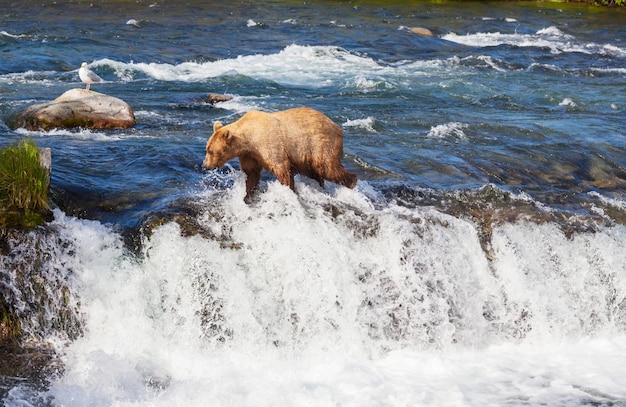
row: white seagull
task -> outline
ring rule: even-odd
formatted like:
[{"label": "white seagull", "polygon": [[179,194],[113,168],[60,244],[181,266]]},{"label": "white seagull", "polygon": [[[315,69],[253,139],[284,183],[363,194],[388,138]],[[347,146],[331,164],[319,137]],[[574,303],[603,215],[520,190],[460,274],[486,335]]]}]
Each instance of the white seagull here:
[{"label": "white seagull", "polygon": [[90,87],[90,84],[95,83],[103,82],[102,78],[101,78],[91,70],[87,68],[87,63],[83,62],[79,70],[79,76],[82,82],[86,83],[86,91],[89,91]]}]

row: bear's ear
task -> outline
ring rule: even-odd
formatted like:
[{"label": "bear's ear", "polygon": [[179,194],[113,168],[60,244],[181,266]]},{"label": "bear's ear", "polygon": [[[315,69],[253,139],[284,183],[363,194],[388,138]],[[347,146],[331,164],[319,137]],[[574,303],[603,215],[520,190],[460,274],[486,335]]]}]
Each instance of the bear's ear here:
[{"label": "bear's ear", "polygon": [[215,121],[213,127],[213,131],[215,132],[222,127],[223,127],[223,124],[219,121]]}]

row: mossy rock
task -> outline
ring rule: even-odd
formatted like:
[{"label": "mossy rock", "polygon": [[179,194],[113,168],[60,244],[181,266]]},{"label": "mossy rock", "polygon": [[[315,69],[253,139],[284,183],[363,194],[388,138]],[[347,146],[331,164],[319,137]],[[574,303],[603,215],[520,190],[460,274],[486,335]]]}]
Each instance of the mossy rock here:
[{"label": "mossy rock", "polygon": [[20,229],[29,228],[33,228],[49,221],[53,220],[53,216],[52,212],[48,210],[44,211],[13,210],[8,210],[0,209],[0,227],[3,228]]}]

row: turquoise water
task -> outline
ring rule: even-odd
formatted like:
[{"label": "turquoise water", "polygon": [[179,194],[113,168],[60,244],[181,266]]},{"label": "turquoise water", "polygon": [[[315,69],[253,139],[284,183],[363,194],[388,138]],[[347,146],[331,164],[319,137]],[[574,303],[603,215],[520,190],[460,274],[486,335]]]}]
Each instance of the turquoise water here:
[{"label": "turquoise water", "polygon": [[[2,5],[0,28],[0,116],[4,119],[29,104],[51,100],[71,88],[82,87],[77,72],[83,60],[106,81],[91,88],[127,101],[135,111],[137,127],[123,130],[80,129],[31,132],[0,125],[0,146],[27,137],[52,150],[52,196],[56,209],[48,243],[25,242],[13,257],[0,258],[6,282],[0,289],[30,316],[29,294],[16,289],[13,263],[37,246],[47,248],[42,263],[52,286],[62,280],[72,295],[50,303],[47,315],[25,327],[26,333],[53,344],[65,367],[43,390],[29,382],[9,388],[3,395],[5,405],[309,405],[621,405],[625,402],[626,244],[626,39],[624,10],[573,4],[466,2],[390,2],[264,1],[171,3],[166,2],[33,2]],[[235,159],[224,170],[203,171],[204,148],[215,120],[230,123],[252,109],[275,111],[308,105],[331,117],[344,130],[344,165],[360,178],[355,191],[331,185],[322,190],[304,178],[296,178],[296,195],[265,174],[255,203],[244,205],[244,178]],[[44,320],[72,303],[83,335],[73,339]],[[232,100],[215,105],[205,102],[208,93],[228,94]],[[432,38],[411,33],[412,26],[429,28]],[[183,223],[150,222],[156,215]]]}]

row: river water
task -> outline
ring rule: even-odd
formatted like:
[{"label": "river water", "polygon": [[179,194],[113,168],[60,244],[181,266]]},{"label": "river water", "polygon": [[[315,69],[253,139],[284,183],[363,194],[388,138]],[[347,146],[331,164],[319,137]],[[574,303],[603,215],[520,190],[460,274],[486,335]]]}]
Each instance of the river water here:
[{"label": "river water", "polygon": [[[127,101],[135,111],[138,126],[124,130],[63,130],[32,132],[0,125],[0,146],[26,137],[52,150],[54,219],[43,232],[18,243],[1,259],[3,293],[26,318],[25,334],[54,348],[62,366],[42,383],[4,377],[1,395],[4,405],[114,406],[413,406],[626,405],[626,17],[624,10],[554,3],[253,1],[191,2],[18,2],[2,5],[0,27],[0,115],[4,119],[29,104],[51,100],[80,84],[77,71],[83,61],[106,81],[91,88]],[[328,183],[324,190],[308,179],[296,177],[297,195],[266,174],[254,202],[244,204],[245,180],[235,159],[223,170],[203,171],[204,146],[216,119],[229,124],[251,109],[274,111],[300,106],[310,106],[326,114],[344,129],[344,165],[360,178],[354,191]],[[40,308],[16,274],[35,263],[47,292]],[[205,97],[210,93],[227,94],[233,99],[212,106]],[[414,27],[426,27],[435,34],[428,38],[409,31]]]}]

